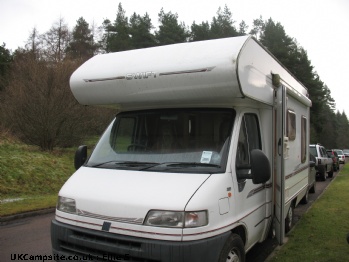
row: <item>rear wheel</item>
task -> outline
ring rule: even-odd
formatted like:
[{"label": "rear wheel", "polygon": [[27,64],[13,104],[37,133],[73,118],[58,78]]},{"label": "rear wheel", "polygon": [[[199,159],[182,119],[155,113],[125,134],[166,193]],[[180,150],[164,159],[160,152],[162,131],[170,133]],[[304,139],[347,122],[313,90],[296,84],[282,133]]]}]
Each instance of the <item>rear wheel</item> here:
[{"label": "rear wheel", "polygon": [[245,262],[245,253],[244,244],[240,236],[236,234],[231,234],[227,240],[223,247],[219,258],[219,262]]},{"label": "rear wheel", "polygon": [[335,164],[334,169],[335,172],[339,170],[339,164],[337,164],[339,163]]},{"label": "rear wheel", "polygon": [[331,178],[333,177],[333,170],[332,170],[328,173],[328,177]]},{"label": "rear wheel", "polygon": [[320,177],[321,181],[326,181],[326,167],[325,170],[324,169],[322,173],[320,173]]},{"label": "rear wheel", "polygon": [[293,204],[291,204],[286,216],[285,221],[285,232],[288,233],[291,229],[293,225],[294,221],[294,209]]},{"label": "rear wheel", "polygon": [[309,190],[307,190],[305,195],[304,196],[301,200],[300,203],[303,204],[307,204],[309,199]]},{"label": "rear wheel", "polygon": [[328,177],[331,178],[333,177],[333,166],[332,164],[331,169],[328,173]]},{"label": "rear wheel", "polygon": [[315,181],[313,185],[310,189],[309,192],[311,193],[315,193],[316,189],[316,183]]}]

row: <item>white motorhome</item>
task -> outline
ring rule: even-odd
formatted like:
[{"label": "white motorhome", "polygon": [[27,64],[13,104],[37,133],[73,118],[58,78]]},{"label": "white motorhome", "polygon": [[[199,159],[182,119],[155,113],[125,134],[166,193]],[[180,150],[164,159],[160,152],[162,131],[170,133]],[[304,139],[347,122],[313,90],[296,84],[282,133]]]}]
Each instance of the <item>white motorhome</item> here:
[{"label": "white motorhome", "polygon": [[293,210],[308,193],[309,153],[309,109],[311,105],[306,88],[299,82],[264,48],[251,36],[238,37],[179,44],[100,55],[93,57],[74,72],[70,81],[71,89],[76,99],[83,105],[114,106],[119,112],[105,132],[89,157],[85,145],[78,148],[75,158],[76,171],[60,190],[55,217],[51,229],[53,253],[62,259],[80,259],[102,261],[236,261],[245,261],[245,254],[257,243],[265,240],[270,232],[274,232],[281,245],[284,240],[284,235],[292,226]]}]

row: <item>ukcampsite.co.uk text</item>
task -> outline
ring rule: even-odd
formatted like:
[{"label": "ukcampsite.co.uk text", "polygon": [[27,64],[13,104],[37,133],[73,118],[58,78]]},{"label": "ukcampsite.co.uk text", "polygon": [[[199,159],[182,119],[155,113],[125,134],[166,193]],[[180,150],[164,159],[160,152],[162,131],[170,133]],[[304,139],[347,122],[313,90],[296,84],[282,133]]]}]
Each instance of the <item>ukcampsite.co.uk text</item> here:
[{"label": "ukcampsite.co.uk text", "polygon": [[55,254],[53,255],[40,255],[20,254],[11,254],[11,260],[14,261],[43,261],[41,262],[50,261],[91,261],[106,260],[106,259],[110,261],[126,261],[130,260],[129,255],[129,254],[122,255],[118,255],[104,254],[99,256],[85,255],[80,257],[76,255],[70,255],[68,256]]}]

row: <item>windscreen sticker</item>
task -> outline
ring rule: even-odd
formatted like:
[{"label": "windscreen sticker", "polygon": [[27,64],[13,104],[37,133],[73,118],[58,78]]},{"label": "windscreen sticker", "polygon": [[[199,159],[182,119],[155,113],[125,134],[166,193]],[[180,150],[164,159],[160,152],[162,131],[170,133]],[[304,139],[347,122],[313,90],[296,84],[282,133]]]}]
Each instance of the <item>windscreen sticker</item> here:
[{"label": "windscreen sticker", "polygon": [[210,163],[212,155],[212,151],[203,151],[202,154],[200,162],[203,163]]}]

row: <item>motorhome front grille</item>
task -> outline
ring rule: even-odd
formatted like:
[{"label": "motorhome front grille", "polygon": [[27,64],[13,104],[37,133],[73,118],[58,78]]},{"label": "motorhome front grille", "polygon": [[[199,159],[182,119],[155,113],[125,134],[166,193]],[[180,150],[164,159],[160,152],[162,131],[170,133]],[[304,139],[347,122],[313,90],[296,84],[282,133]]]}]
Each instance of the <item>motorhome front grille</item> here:
[{"label": "motorhome front grille", "polygon": [[[134,242],[125,240],[120,240],[110,237],[102,236],[98,236],[82,232],[75,231],[71,231],[71,235],[68,237],[68,241],[60,241],[60,250],[69,255],[73,256],[77,256],[79,261],[103,261],[107,262],[112,261],[119,261],[142,262],[161,262],[158,260],[146,259],[134,256],[131,256],[129,251],[138,251],[141,255],[141,243]],[[115,252],[117,251],[124,250],[123,252]]]},{"label": "motorhome front grille", "polygon": [[117,217],[105,216],[93,213],[83,210],[78,209],[77,212],[79,216],[81,216],[99,219],[107,221],[111,221],[123,223],[138,224],[143,224],[143,218],[129,218]]}]

